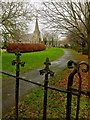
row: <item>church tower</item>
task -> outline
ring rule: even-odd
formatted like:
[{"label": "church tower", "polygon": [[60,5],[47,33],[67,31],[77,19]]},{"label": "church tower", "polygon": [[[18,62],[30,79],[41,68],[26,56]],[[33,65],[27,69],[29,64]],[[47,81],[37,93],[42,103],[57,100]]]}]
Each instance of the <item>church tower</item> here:
[{"label": "church tower", "polygon": [[32,41],[35,43],[40,43],[41,41],[41,37],[38,24],[38,18],[36,17],[35,29],[34,29]]}]

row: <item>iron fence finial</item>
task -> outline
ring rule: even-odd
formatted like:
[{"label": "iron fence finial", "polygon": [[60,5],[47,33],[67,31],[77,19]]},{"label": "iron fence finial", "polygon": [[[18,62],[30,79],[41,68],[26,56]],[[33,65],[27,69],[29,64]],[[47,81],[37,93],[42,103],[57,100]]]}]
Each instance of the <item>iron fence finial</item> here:
[{"label": "iron fence finial", "polygon": [[40,75],[47,74],[49,75],[50,73],[50,76],[54,76],[54,72],[50,70],[49,66],[51,65],[50,60],[49,62],[49,58],[46,58],[46,61],[44,62],[45,66],[45,68],[39,71],[40,73]]}]

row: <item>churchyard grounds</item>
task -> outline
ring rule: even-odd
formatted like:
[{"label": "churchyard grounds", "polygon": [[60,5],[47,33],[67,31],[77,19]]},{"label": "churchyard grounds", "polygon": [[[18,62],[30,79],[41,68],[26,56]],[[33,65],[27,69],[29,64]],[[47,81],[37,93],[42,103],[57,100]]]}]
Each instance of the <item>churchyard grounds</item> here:
[{"label": "churchyard grounds", "polygon": [[[28,118],[42,118],[43,104],[43,88],[39,87],[36,87],[28,92],[28,93],[21,98],[19,102],[19,119]],[[24,53],[21,56],[21,60],[25,62],[25,64],[24,68],[21,68],[20,73],[23,74],[29,71],[29,72],[35,69],[37,69],[44,66],[43,65],[43,64],[47,56],[48,58],[49,56],[50,61],[54,61],[59,58],[61,57],[62,58],[64,54],[64,53],[63,49],[59,48],[50,48],[43,51],[38,52]],[[60,93],[56,91],[53,91],[49,90],[48,98],[49,102],[48,101],[47,117],[50,118],[65,118],[65,110],[66,105],[65,102],[66,96],[64,93]],[[54,85],[57,87],[62,87],[66,88],[67,87],[67,83],[68,75],[70,74],[71,70],[69,70],[66,66],[62,69],[61,67],[61,70],[58,70],[53,78],[50,78],[49,83],[50,85]],[[5,51],[3,52],[2,53],[2,58],[3,62],[2,66],[3,70],[7,71],[8,72],[15,73],[15,66],[13,66],[11,65],[11,61],[15,59],[15,55],[12,53],[8,53]],[[81,98],[80,108],[80,112],[79,117],[82,118],[84,117],[86,119],[88,113],[87,108],[87,98],[83,96]],[[81,55],[81,54],[69,49],[65,51],[69,51],[71,55],[68,59],[73,59],[81,61],[82,60],[87,61],[87,56],[85,55]],[[3,119],[8,120],[14,120],[14,111],[15,107],[13,107],[14,105],[3,115]],[[76,97],[73,97],[73,103],[72,108],[73,114],[72,112],[72,117],[75,117],[75,113]],[[83,74],[83,81],[84,85],[82,87],[85,89],[87,89],[87,84],[86,77],[87,79],[87,74]],[[3,81],[11,79],[10,77],[3,76]],[[75,81],[74,87],[78,87],[78,81]],[[61,64],[66,64],[65,60],[64,62],[63,60]],[[54,68],[52,66],[52,71],[55,68],[55,65]],[[77,76],[75,76],[75,79],[77,79]],[[8,82],[7,83],[8,85]]]}]

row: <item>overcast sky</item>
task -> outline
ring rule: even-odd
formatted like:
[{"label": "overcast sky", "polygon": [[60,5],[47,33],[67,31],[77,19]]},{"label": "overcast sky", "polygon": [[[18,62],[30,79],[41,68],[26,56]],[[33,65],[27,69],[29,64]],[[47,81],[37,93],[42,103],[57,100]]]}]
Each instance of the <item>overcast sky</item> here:
[{"label": "overcast sky", "polygon": [[25,1],[23,2],[29,2],[33,4],[34,3],[40,3],[44,1],[44,2],[47,1],[51,1],[49,0],[2,0],[2,3],[4,1],[5,2],[9,2],[13,1],[14,2],[18,2],[23,1],[21,2]]},{"label": "overcast sky", "polygon": [[[25,1],[26,2],[27,1],[33,4],[34,3],[38,3],[49,1],[49,2],[54,0],[0,0],[3,1],[8,2],[12,1],[16,2]],[[78,2],[81,2],[90,1],[90,0],[72,0],[72,1],[76,2],[74,1]],[[56,1],[60,1],[58,2],[62,1],[60,2],[66,2],[71,0],[55,0]],[[40,5],[41,4],[39,4],[39,5]]]},{"label": "overcast sky", "polygon": [[[40,7],[40,3],[43,2],[49,2],[54,0],[2,0],[3,3],[3,1],[6,2],[12,2],[10,1],[16,2],[20,2],[20,1],[24,2],[28,2],[33,5],[38,9]],[[32,22],[31,23],[28,28],[29,28],[29,33],[33,32],[35,27],[35,20]],[[41,32],[42,28],[44,28],[44,26],[40,24],[40,18],[39,21],[39,27]],[[82,2],[88,1],[86,0],[71,0],[75,2],[75,1]],[[71,1],[69,0],[56,0],[54,1],[60,1],[58,2],[62,1],[61,2]],[[89,2],[90,0],[88,0]]]}]

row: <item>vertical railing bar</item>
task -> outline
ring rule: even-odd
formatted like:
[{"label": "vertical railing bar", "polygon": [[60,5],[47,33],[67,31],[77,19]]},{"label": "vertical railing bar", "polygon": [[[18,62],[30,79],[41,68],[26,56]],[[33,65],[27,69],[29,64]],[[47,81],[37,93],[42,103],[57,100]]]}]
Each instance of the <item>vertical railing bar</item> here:
[{"label": "vertical railing bar", "polygon": [[16,57],[16,58],[17,59],[12,61],[12,65],[15,65],[16,63],[16,82],[15,95],[15,120],[16,120],[20,119],[18,117],[18,109],[19,95],[19,79],[20,67],[20,63],[22,67],[23,66],[24,67],[25,62],[23,62],[20,60],[20,56],[21,54],[18,48],[15,53]]},{"label": "vertical railing bar", "polygon": [[66,114],[66,120],[71,120],[71,106],[72,98],[72,94],[71,90],[73,90],[71,88],[73,84],[73,80],[74,76],[77,72],[77,70],[75,68],[72,73],[69,75],[68,80],[68,86],[67,90],[71,92],[68,92],[67,95],[67,101]]},{"label": "vertical railing bar", "polygon": [[43,116],[43,120],[46,120],[47,116],[46,118],[47,114],[47,93],[48,87],[47,89],[48,83],[48,74],[45,74],[44,87],[44,103]]},{"label": "vertical railing bar", "polygon": [[79,95],[77,97],[77,105],[76,116],[76,120],[80,119],[79,118],[79,115],[80,103],[81,89],[82,79],[81,80],[81,75],[79,71],[80,70],[77,71],[79,78],[79,88],[78,86]]},{"label": "vertical railing bar", "polygon": [[69,69],[72,68],[73,68],[73,63],[75,67],[75,68],[69,76],[68,79],[67,90],[71,92],[67,93],[67,100],[66,113],[66,120],[71,120],[71,107],[72,97],[72,93],[71,93],[73,82],[74,76],[77,72],[77,66],[76,68],[77,65],[74,61],[70,60],[67,65]]},{"label": "vertical railing bar", "polygon": [[82,72],[86,72],[85,73],[89,71],[89,66],[86,62],[82,61],[78,63],[77,66],[77,71],[79,78],[79,87],[78,88],[79,94],[77,98],[77,107],[76,116],[76,120],[80,119],[79,118],[80,104],[81,90],[82,80],[80,72],[80,66],[83,65],[86,67],[83,69],[81,67]]},{"label": "vertical railing bar", "polygon": [[18,105],[19,93],[19,80],[18,76],[19,78],[20,65],[19,66],[18,61],[20,61],[20,57],[17,53],[17,55],[16,58],[17,56],[16,61],[17,61],[16,68],[16,84],[15,97],[15,112],[16,110],[15,120],[18,120]]},{"label": "vertical railing bar", "polygon": [[45,66],[45,68],[41,70],[40,71],[40,75],[41,75],[45,74],[44,87],[44,101],[43,105],[44,103],[43,107],[44,105],[43,114],[43,120],[46,120],[47,118],[47,97],[48,83],[48,76],[50,73],[50,76],[54,76],[54,72],[53,72],[49,69],[49,65],[51,65],[50,61],[49,63],[49,58],[46,58],[46,62],[44,62]]}]

